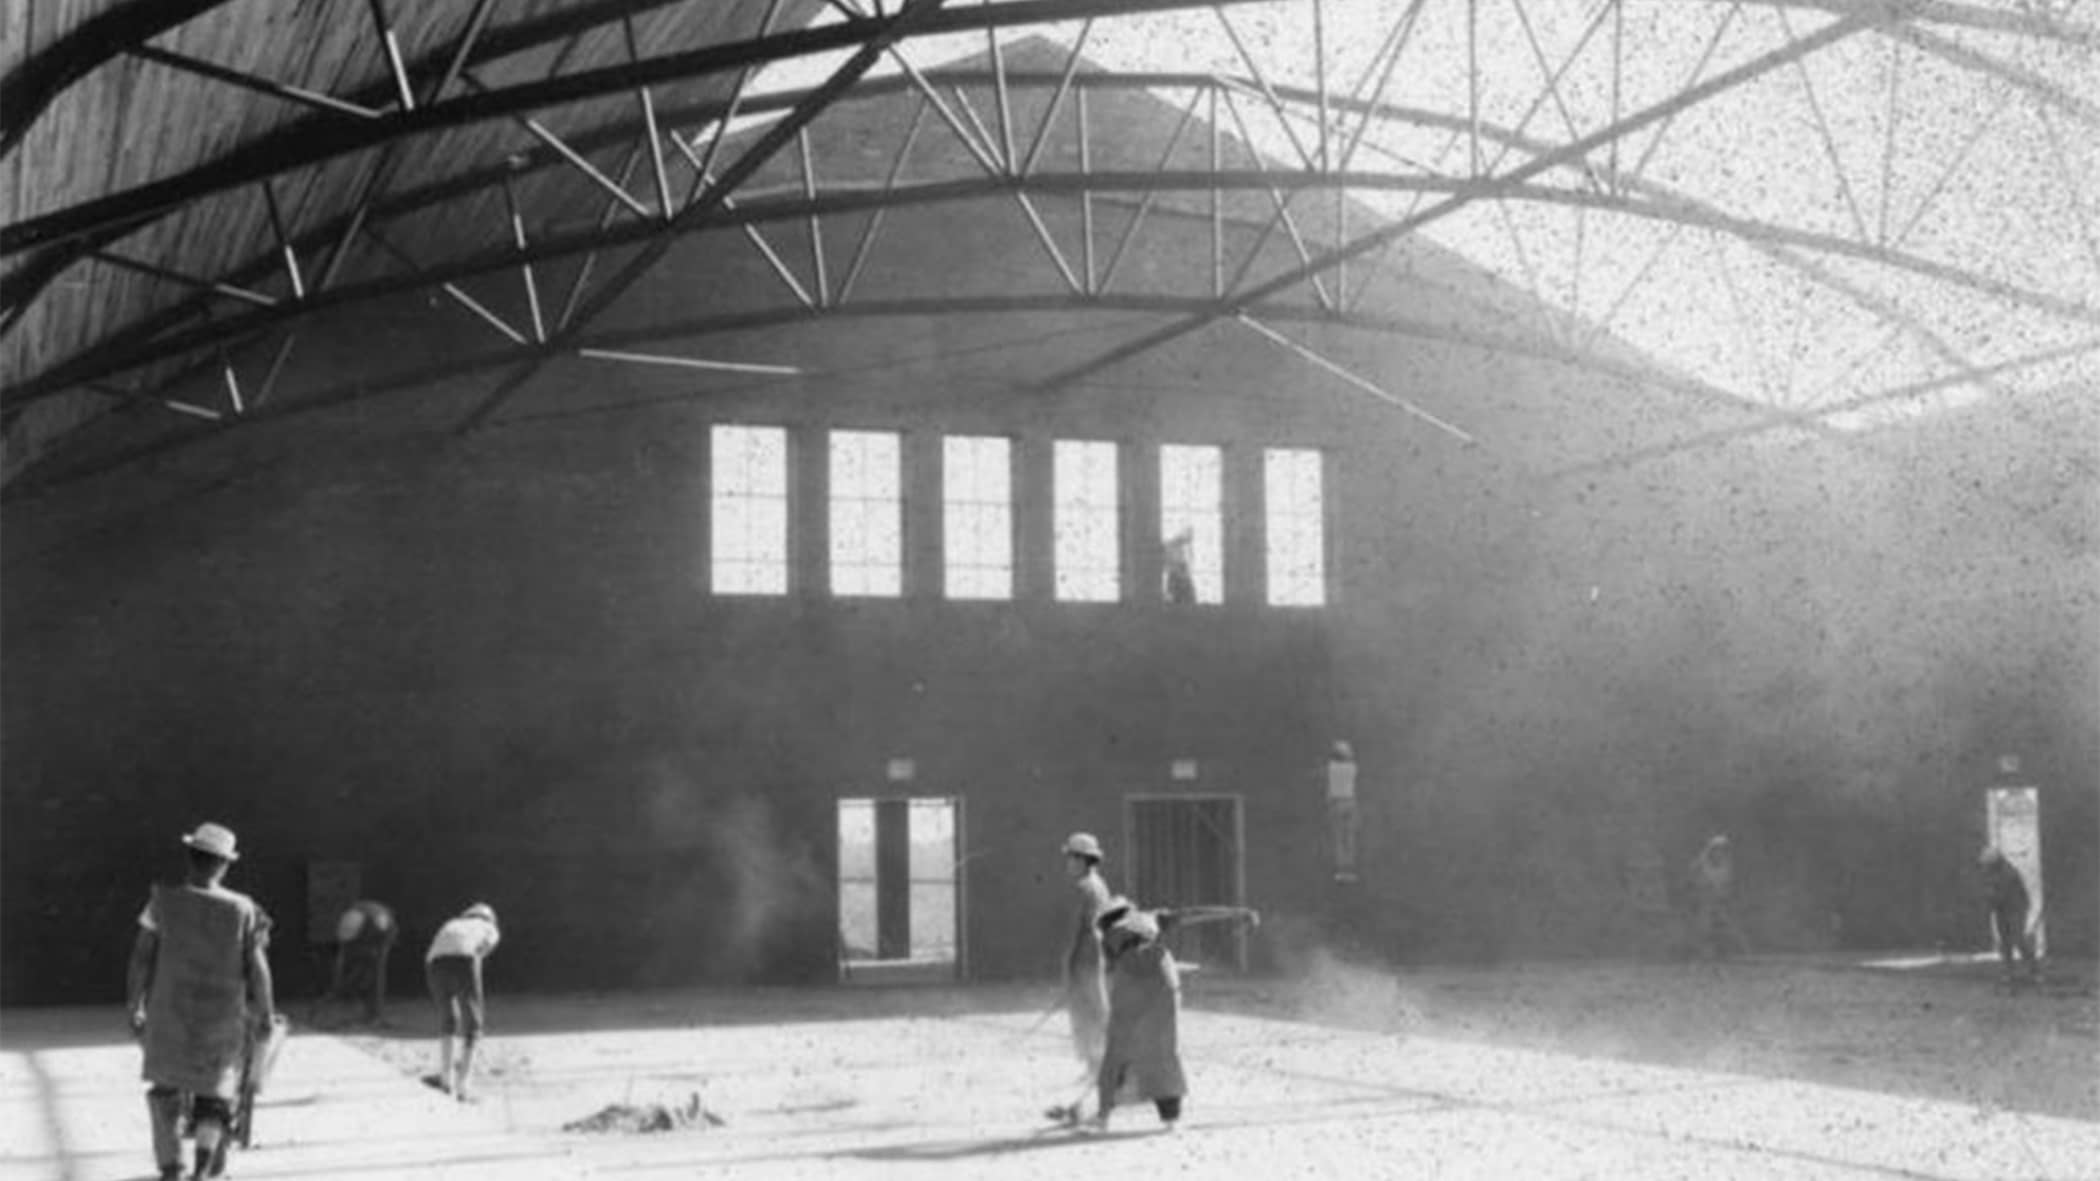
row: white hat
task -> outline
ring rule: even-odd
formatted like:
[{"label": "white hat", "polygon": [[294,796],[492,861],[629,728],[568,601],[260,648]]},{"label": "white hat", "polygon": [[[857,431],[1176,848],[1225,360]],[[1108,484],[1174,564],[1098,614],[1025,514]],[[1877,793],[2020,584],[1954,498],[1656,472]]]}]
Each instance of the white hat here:
[{"label": "white hat", "polygon": [[1098,860],[1103,860],[1102,846],[1094,835],[1084,832],[1075,832],[1068,837],[1061,848],[1065,854],[1089,857]]},{"label": "white hat", "polygon": [[182,842],[190,848],[230,863],[238,860],[235,835],[230,829],[215,823],[208,822],[198,825],[196,829],[182,838]]}]

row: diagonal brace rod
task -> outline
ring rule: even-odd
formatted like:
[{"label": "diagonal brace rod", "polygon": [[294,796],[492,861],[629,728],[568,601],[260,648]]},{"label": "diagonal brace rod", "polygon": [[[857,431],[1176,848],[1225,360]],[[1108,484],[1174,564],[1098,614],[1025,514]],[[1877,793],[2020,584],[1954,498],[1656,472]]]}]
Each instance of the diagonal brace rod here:
[{"label": "diagonal brace rod", "polygon": [[[1702,84],[1642,110],[1582,138],[1545,153],[1495,178],[1500,185],[1513,185],[1587,155],[1591,151],[1683,109],[1755,79],[1794,60],[1852,36],[1886,18],[1862,14],[1839,20],[1816,32],[1723,73]],[[1182,319],[1042,381],[1039,388],[1053,388],[1070,383],[1197,330],[1222,317],[1236,315],[1252,303],[1267,298],[1340,261],[1371,252],[1465,206],[1473,198],[1455,195],[1411,217],[1386,225],[1297,268],[1218,300],[1210,311]]]}]

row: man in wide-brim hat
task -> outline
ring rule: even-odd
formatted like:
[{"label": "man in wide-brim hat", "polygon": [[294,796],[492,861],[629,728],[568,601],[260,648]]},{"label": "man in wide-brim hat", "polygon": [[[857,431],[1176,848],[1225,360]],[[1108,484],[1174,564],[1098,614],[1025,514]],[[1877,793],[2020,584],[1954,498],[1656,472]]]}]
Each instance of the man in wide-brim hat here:
[{"label": "man in wide-brim hat", "polygon": [[[1068,1013],[1074,1052],[1086,1066],[1083,1088],[1091,1090],[1105,1046],[1108,1003],[1097,920],[1112,896],[1099,870],[1104,850],[1092,833],[1074,832],[1062,844],[1067,872],[1075,890],[1074,915],[1067,929],[1062,968],[1062,1002]],[[1083,1098],[1075,1098],[1071,1103],[1054,1105],[1045,1113],[1050,1119],[1074,1122],[1080,1120]]]},{"label": "man in wide-brim hat", "polygon": [[194,1178],[221,1174],[251,1028],[267,1030],[275,1023],[274,989],[267,958],[269,920],[256,901],[221,884],[238,855],[235,835],[223,825],[206,822],[181,838],[188,851],[185,880],[178,886],[155,886],[140,917],[127,982],[128,1015],[133,1031],[141,1040],[154,1152],[161,1179],[181,1177],[180,1119],[184,1098],[188,1095],[195,1134]]}]

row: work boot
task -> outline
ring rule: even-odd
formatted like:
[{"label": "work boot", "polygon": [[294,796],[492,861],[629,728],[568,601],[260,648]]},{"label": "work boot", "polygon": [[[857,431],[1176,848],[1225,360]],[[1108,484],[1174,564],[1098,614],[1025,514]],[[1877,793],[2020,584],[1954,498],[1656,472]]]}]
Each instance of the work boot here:
[{"label": "work boot", "polygon": [[196,1163],[192,1178],[196,1181],[209,1181],[227,1176],[231,1144],[229,1139],[222,1140],[215,1148],[209,1149],[200,1146],[196,1148]]}]

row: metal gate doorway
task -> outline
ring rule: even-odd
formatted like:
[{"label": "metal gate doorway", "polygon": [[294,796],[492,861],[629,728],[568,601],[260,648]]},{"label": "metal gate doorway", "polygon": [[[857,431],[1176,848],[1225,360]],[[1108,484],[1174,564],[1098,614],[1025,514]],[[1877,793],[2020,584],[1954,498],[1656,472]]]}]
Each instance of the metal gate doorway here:
[{"label": "metal gate doorway", "polygon": [[[1237,795],[1134,795],[1126,797],[1126,818],[1131,877],[1126,892],[1143,907],[1214,905],[1241,905],[1243,894],[1244,848],[1241,801]],[[1244,971],[1247,947],[1242,925],[1223,923],[1191,928],[1177,938],[1176,958],[1210,967]]]}]

